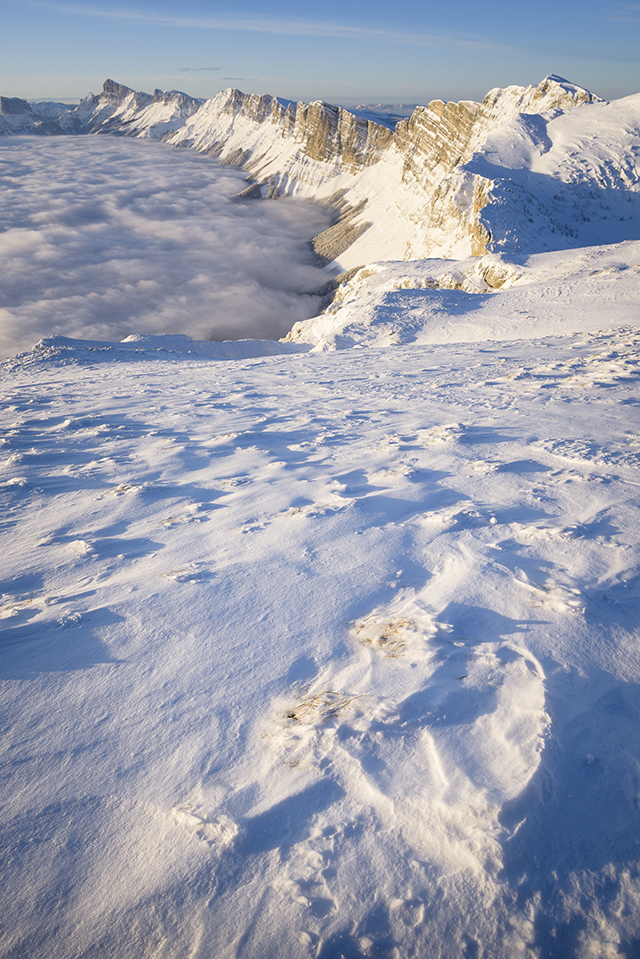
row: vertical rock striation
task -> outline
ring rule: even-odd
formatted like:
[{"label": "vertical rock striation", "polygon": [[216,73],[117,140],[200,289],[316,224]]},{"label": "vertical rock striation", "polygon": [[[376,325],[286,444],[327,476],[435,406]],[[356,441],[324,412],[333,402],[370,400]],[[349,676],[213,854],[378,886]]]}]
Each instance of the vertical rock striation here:
[{"label": "vertical rock striation", "polygon": [[[529,231],[526,209],[534,202],[545,214],[559,237],[569,229],[554,218],[553,200],[538,197],[540,180],[513,179],[514,169],[533,168],[553,147],[549,131],[555,117],[602,102],[593,93],[551,75],[535,86],[491,90],[481,102],[434,100],[400,121],[316,101],[308,104],[228,89],[205,102],[176,91],[155,90],[152,96],[108,79],[98,97],[91,94],[73,110],[64,109],[59,117],[38,117],[28,102],[12,98],[0,99],[0,133],[104,133],[163,139],[176,146],[190,147],[247,170],[248,186],[238,194],[246,199],[304,195],[335,205],[337,223],[314,242],[315,251],[326,260],[338,259],[344,269],[374,259],[410,259],[431,256],[464,257],[517,246],[517,236],[507,225],[514,207],[520,233]],[[620,187],[635,189],[634,169]]]}]

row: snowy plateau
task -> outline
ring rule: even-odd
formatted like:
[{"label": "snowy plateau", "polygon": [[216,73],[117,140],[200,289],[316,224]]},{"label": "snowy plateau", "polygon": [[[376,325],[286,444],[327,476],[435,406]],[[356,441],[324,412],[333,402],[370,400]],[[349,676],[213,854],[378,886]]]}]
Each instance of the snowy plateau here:
[{"label": "snowy plateau", "polygon": [[[215,341],[187,336],[188,296],[155,336],[148,326],[117,341],[55,333],[1,363],[0,675],[3,725],[0,801],[0,956],[10,959],[638,959],[640,945],[640,94],[610,103],[554,75],[535,86],[492,90],[481,103],[433,101],[410,112],[297,103],[227,90],[205,103],[175,92],[138,93],[112,81],[74,107],[1,98],[2,210],[0,214],[1,317],[17,331],[23,318],[13,292],[47,269],[64,226],[33,206],[30,221],[10,221],[46,144],[151,141],[138,148],[230,169],[243,216],[313,201],[315,271],[324,278],[316,316],[296,320],[283,338]],[[63,275],[68,309],[90,310],[93,296],[71,265]]]}]

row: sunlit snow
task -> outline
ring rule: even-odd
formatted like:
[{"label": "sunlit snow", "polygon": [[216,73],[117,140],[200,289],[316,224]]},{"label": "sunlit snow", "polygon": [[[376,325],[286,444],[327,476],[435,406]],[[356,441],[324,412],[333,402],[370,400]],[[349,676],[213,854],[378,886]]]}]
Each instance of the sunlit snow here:
[{"label": "sunlit snow", "polygon": [[[220,171],[211,159],[157,144],[85,139],[41,143],[19,139],[0,147],[8,163],[0,250],[7,352],[39,344],[1,364],[0,674],[4,727],[0,817],[2,955],[14,959],[178,959],[594,959],[635,958],[640,940],[640,338],[638,326],[639,239],[627,223],[614,244],[579,245],[580,226],[567,249],[536,253],[511,247],[467,259],[381,260],[378,252],[342,280],[327,311],[310,319],[299,303],[321,272],[309,262],[306,241],[327,214],[311,204],[300,221],[289,203],[231,203],[240,174]],[[288,336],[280,343],[256,332],[280,313]],[[227,321],[243,340],[211,343]]]}]

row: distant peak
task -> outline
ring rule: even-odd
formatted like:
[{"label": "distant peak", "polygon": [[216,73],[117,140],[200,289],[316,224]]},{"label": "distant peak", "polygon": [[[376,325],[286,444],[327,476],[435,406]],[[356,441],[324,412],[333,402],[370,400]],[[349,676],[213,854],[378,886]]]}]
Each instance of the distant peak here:
[{"label": "distant peak", "polygon": [[111,79],[106,79],[103,85],[103,95],[104,95],[110,98],[124,99],[135,92],[135,91],[130,88]]}]

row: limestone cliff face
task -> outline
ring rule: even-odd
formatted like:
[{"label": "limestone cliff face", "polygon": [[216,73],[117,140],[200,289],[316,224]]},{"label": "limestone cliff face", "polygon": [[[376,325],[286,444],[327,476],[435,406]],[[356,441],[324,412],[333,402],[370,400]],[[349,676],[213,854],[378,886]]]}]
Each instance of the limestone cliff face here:
[{"label": "limestone cliff face", "polygon": [[315,101],[308,105],[301,103],[297,105],[293,135],[304,153],[312,159],[322,162],[337,162],[341,169],[353,173],[378,161],[393,137],[393,131],[384,126],[353,114],[342,108],[333,106],[320,101]]},{"label": "limestone cliff face", "polygon": [[[307,104],[283,100],[267,95],[247,95],[236,89],[229,89],[209,100],[192,120],[172,138],[172,143],[190,145],[207,152],[217,149],[223,157],[238,149],[237,142],[249,141],[249,169],[255,168],[257,161],[289,157],[292,147],[299,157],[330,165],[335,170],[354,174],[364,167],[377,161],[393,138],[393,128],[353,114],[342,108],[318,101]],[[305,179],[300,169],[293,177]],[[282,169],[269,172],[286,172]],[[287,145],[282,149],[283,140]]]},{"label": "limestone cliff face", "polygon": [[[410,118],[388,125],[319,101],[305,104],[227,90],[212,99],[169,139],[174,144],[188,145],[245,168],[253,180],[242,196],[303,195],[334,201],[340,198],[342,222],[320,244],[323,254],[330,249],[345,268],[373,257],[410,258],[433,255],[460,256],[484,254],[492,245],[491,229],[481,212],[491,203],[492,178],[466,169],[489,135],[521,114],[538,114],[566,110],[599,99],[557,77],[548,77],[537,86],[491,90],[480,104],[472,101],[448,103],[439,100],[417,107]],[[345,241],[354,247],[345,253]]]},{"label": "limestone cliff face", "polygon": [[[409,259],[432,256],[462,257],[482,254],[507,241],[504,221],[514,192],[504,186],[510,174],[491,161],[487,143],[501,132],[542,155],[551,148],[546,129],[551,117],[597,101],[597,96],[552,75],[535,86],[491,90],[481,102],[446,103],[438,99],[416,109],[410,117],[396,123],[319,101],[306,104],[229,89],[204,102],[175,91],[155,90],[152,96],[107,79],[99,96],[91,95],[40,130],[27,102],[5,98],[1,101],[0,132],[116,133],[121,135],[161,138],[174,145],[190,147],[247,170],[249,183],[239,195],[250,198],[290,195],[316,198],[335,205],[340,220],[315,242],[316,251],[326,259],[338,258],[344,269],[375,259]],[[501,238],[495,241],[493,208],[499,207]]]},{"label": "limestone cliff face", "polygon": [[443,173],[448,173],[467,159],[469,146],[478,120],[482,113],[481,104],[470,101],[449,104],[437,99],[426,107],[418,106],[410,118],[399,122],[396,128],[394,140],[398,150],[404,157],[403,180],[406,184],[429,181],[434,182],[440,179]]}]

